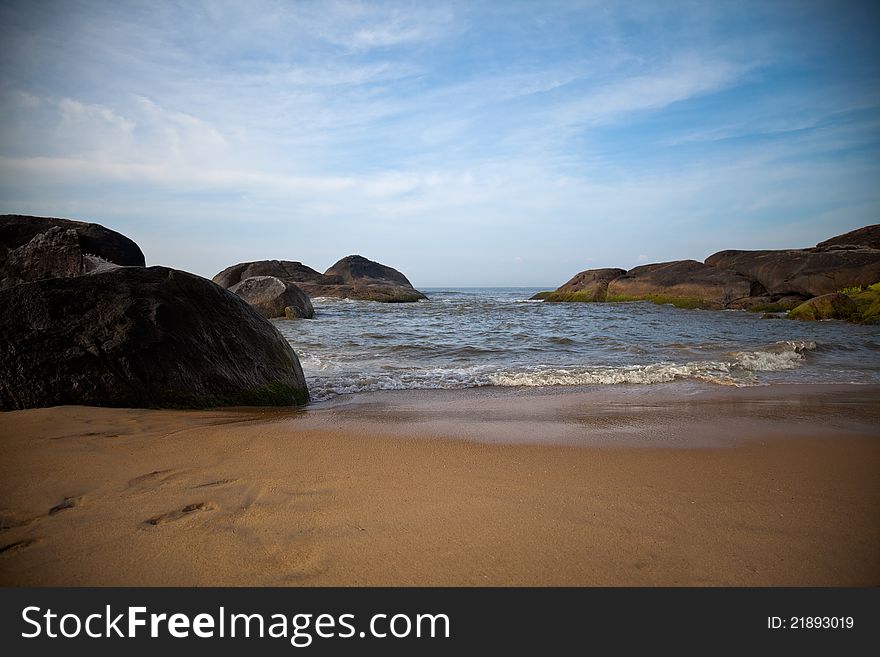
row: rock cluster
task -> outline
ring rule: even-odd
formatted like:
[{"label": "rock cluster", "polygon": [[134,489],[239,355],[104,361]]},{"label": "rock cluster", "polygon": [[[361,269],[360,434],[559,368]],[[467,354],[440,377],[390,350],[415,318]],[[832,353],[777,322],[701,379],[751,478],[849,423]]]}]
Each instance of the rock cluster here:
[{"label": "rock cluster", "polygon": [[[144,257],[134,241],[98,225],[61,219],[0,215],[0,409],[9,410],[65,404],[141,407],[204,407],[222,405],[284,405],[306,403],[309,394],[297,355],[272,324],[238,296],[197,275],[164,267],[145,267]],[[294,293],[284,308],[312,308],[309,302]]]},{"label": "rock cluster", "polygon": [[286,283],[296,285],[310,297],[334,297],[395,303],[417,301],[427,297],[412,286],[408,279],[398,270],[357,255],[352,255],[341,259],[322,274],[300,262],[293,261],[271,260],[241,263],[231,266],[214,276],[213,281],[219,285],[229,288],[254,276],[272,276]]},{"label": "rock cluster", "polygon": [[[692,308],[723,309],[788,310],[816,297],[835,294],[844,289],[863,290],[880,280],[880,225],[872,225],[827,240],[812,248],[763,251],[722,251],[710,256],[702,263],[690,260],[644,265],[626,271],[618,269],[595,269],[581,272],[556,290],[537,294],[533,298],[551,302],[568,301],[627,301],[646,300]],[[830,297],[817,303],[817,308],[825,308],[832,302],[834,310],[801,311],[801,318],[852,315],[852,307],[839,299]]]}]

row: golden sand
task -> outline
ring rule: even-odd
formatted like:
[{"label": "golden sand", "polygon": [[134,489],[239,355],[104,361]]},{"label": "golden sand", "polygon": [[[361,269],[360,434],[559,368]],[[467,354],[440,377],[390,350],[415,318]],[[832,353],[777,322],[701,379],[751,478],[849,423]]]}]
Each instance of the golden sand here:
[{"label": "golden sand", "polygon": [[0,413],[0,585],[880,585],[880,388],[871,386],[811,386],[688,393],[639,389],[607,392],[490,394],[478,392],[364,395],[299,411],[236,409],[217,411],[168,411],[64,407]]}]

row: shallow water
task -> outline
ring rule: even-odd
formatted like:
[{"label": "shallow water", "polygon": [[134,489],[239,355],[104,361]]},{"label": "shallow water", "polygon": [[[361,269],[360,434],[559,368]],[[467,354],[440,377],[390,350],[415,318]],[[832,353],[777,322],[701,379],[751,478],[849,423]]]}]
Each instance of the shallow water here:
[{"label": "shallow water", "polygon": [[859,326],[836,321],[814,322],[761,319],[760,314],[737,311],[684,310],[647,303],[601,304],[578,303],[554,304],[527,301],[537,288],[438,288],[424,290],[429,300],[410,304],[387,304],[335,299],[314,299],[315,320],[275,320],[275,324],[298,353],[314,400],[326,400],[341,394],[367,391],[406,389],[450,389],[483,386],[566,386],[662,383],[692,381],[741,386],[783,383],[880,383],[880,326]]}]

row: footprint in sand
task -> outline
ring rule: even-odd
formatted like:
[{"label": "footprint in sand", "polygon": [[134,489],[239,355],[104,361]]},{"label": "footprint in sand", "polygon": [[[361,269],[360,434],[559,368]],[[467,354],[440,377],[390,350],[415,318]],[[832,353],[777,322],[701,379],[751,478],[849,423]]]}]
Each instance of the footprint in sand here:
[{"label": "footprint in sand", "polygon": [[212,487],[217,487],[235,483],[240,480],[236,478],[228,478],[226,479],[221,479],[200,484],[191,487],[191,489],[198,489]]},{"label": "footprint in sand", "polygon": [[216,504],[209,502],[199,502],[186,505],[180,509],[152,517],[146,520],[145,524],[152,526],[158,526],[166,523],[175,521],[193,514],[199,512],[216,510],[218,508]]},{"label": "footprint in sand", "polygon": [[63,501],[49,510],[49,515],[54,515],[62,511],[74,508],[81,505],[84,499],[84,496],[75,496],[73,497],[65,497]]},{"label": "footprint in sand", "polygon": [[188,471],[180,471],[173,469],[164,469],[150,472],[131,479],[128,483],[128,489],[134,492],[142,492],[159,488],[175,480],[186,476]]},{"label": "footprint in sand", "polygon": [[43,539],[39,538],[33,538],[13,542],[4,546],[0,547],[0,557],[6,557],[22,551],[38,543]]},{"label": "footprint in sand", "polygon": [[49,437],[50,440],[60,440],[76,438],[119,438],[122,434],[113,430],[108,430],[104,431],[94,431],[74,433]]},{"label": "footprint in sand", "polygon": [[39,519],[35,516],[25,516],[16,512],[10,511],[0,511],[0,533],[11,529],[28,525]]}]

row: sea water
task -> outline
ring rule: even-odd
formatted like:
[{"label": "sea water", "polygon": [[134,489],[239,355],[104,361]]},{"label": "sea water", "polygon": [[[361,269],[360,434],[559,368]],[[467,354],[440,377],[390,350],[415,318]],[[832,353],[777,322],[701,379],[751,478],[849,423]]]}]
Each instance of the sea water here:
[{"label": "sea water", "polygon": [[314,401],[356,392],[403,389],[449,389],[485,386],[557,386],[636,385],[696,381],[720,385],[750,386],[784,383],[880,383],[880,326],[863,326],[836,321],[808,322],[761,318],[761,314],[742,311],[687,310],[645,302],[623,303],[545,303],[528,300],[538,288],[423,288],[429,299],[415,303],[395,304],[327,298],[312,299],[316,314],[314,320],[275,320],[275,324],[298,354]]}]

